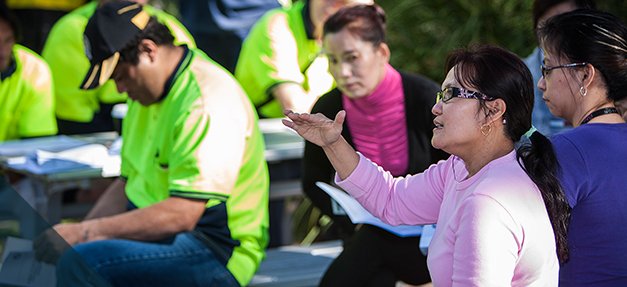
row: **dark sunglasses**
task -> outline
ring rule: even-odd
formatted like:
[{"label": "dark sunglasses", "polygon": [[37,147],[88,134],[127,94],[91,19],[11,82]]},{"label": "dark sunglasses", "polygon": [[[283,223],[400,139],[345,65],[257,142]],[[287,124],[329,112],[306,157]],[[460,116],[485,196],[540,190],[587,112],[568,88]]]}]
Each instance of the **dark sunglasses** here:
[{"label": "dark sunglasses", "polygon": [[452,87],[448,87],[436,93],[436,103],[441,101],[445,103],[456,97],[458,98],[475,99],[489,101],[496,99],[479,92],[475,91],[467,90],[463,88]]},{"label": "dark sunglasses", "polygon": [[571,63],[567,64],[548,67],[543,64],[540,66],[543,77],[546,77],[549,73],[551,71],[555,69],[567,68],[582,67],[587,65],[587,63],[583,62],[579,63]]}]

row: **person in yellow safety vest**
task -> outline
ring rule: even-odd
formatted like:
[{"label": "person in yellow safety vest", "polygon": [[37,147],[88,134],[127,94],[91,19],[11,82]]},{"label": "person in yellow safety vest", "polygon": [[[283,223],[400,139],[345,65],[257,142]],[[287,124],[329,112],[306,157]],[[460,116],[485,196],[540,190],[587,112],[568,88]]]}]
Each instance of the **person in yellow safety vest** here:
[{"label": "person in yellow safety vest", "polygon": [[256,108],[260,117],[269,118],[278,118],[283,117],[283,110],[290,109],[299,112],[308,112],[317,98],[331,90],[334,85],[333,77],[328,73],[328,65],[326,57],[322,56],[320,39],[323,22],[331,15],[344,6],[358,4],[372,4],[373,0],[301,0],[288,7],[274,9],[267,12],[253,27],[243,43],[235,71],[235,77],[243,87]]},{"label": "person in yellow safety vest", "polygon": [[[86,56],[83,37],[83,33],[89,19],[94,13],[97,7],[112,0],[102,0],[100,1],[92,1],[61,18],[52,28],[43,50],[42,55],[50,65],[52,72],[55,86],[56,114],[60,134],[80,134],[115,130],[111,114],[112,107],[116,104],[125,102],[127,98],[127,93],[118,93],[113,81],[109,81],[97,89],[91,90],[81,90],[80,85],[89,68],[89,61]],[[195,41],[187,30],[174,16],[150,6],[146,5],[145,9],[149,14],[157,17],[159,21],[166,25],[174,36],[176,44],[185,44],[189,47],[196,48]],[[142,3],[147,1],[143,0],[134,2]]]},{"label": "person in yellow safety vest", "polygon": [[36,53],[25,47],[15,44],[18,33],[17,19],[8,8],[0,2],[0,142],[13,139],[53,135],[57,133],[57,127],[54,115],[54,99],[52,93],[52,83],[50,69],[44,60]]}]

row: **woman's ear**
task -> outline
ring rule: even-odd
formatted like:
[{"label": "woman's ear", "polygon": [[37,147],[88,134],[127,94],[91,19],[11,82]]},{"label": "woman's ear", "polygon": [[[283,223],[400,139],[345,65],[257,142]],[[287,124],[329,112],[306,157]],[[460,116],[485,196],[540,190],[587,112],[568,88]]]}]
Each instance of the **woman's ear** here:
[{"label": "woman's ear", "polygon": [[589,64],[585,64],[587,65],[582,69],[583,74],[582,77],[582,87],[586,88],[587,90],[590,85],[596,74],[596,70],[593,65]]},{"label": "woman's ear", "polygon": [[486,101],[487,112],[486,113],[486,122],[490,123],[496,121],[501,121],[504,116],[506,109],[506,104],[504,100],[499,98],[491,101]]},{"label": "woman's ear", "polygon": [[389,48],[387,44],[385,43],[380,43],[378,47],[376,48],[381,55],[386,59],[386,62],[389,62],[391,53]]}]

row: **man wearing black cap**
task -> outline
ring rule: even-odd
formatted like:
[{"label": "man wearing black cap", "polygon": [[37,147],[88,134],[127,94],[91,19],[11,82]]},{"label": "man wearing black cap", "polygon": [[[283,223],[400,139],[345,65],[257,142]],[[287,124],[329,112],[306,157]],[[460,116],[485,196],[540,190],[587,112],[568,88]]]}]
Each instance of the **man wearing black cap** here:
[{"label": "man wearing black cap", "polygon": [[[85,89],[95,88],[112,77],[120,92],[126,91],[131,99],[128,113],[124,121],[124,141],[122,151],[122,177],[113,183],[85,219],[82,223],[56,225],[54,229],[65,239],[93,270],[115,286],[242,286],[248,284],[263,257],[268,235],[268,174],[264,156],[263,139],[257,125],[257,117],[246,95],[231,75],[197,49],[174,45],[167,28],[148,15],[139,4],[127,2],[105,4],[92,16],[85,30],[86,53],[92,65],[81,86]],[[58,264],[59,286],[84,286],[90,284],[77,278],[83,278],[65,252]]]}]

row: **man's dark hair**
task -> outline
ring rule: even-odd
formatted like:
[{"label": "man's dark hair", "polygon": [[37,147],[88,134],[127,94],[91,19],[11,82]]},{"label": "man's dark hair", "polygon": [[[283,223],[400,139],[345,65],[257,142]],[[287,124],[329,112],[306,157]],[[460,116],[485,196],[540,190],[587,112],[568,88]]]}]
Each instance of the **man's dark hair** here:
[{"label": "man's dark hair", "polygon": [[150,19],[147,25],[143,31],[133,40],[126,45],[127,46],[120,51],[120,56],[122,61],[135,65],[139,62],[138,53],[139,53],[138,46],[142,40],[147,39],[152,40],[155,44],[160,45],[173,45],[174,41],[174,37],[169,30],[165,25],[161,23],[153,16]]}]

